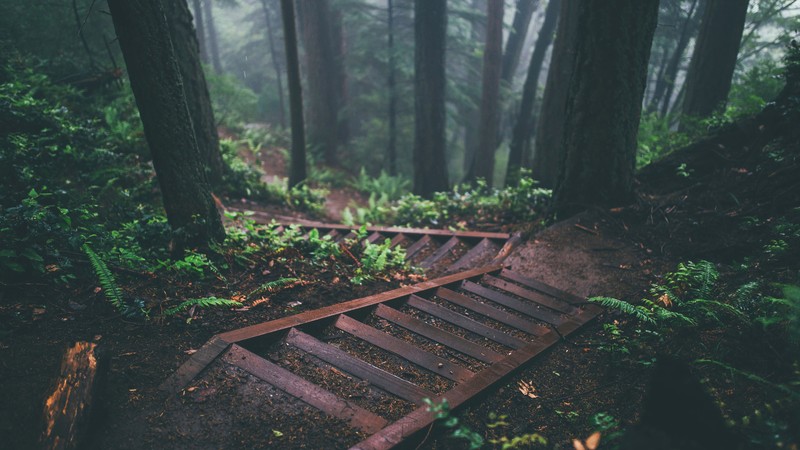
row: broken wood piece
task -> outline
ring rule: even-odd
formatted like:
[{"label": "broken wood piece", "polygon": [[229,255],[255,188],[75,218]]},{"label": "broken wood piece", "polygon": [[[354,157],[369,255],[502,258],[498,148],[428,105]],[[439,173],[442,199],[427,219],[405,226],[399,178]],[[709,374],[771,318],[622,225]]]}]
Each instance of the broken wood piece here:
[{"label": "broken wood piece", "polygon": [[575,227],[581,230],[594,235],[598,235],[599,234],[597,231],[576,223],[577,224],[574,224]]}]

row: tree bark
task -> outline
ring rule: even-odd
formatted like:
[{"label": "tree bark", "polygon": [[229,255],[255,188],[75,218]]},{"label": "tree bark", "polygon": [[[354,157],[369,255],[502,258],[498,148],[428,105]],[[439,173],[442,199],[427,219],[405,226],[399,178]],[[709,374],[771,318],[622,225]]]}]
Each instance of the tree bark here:
[{"label": "tree bark", "polygon": [[170,35],[179,69],[183,82],[185,95],[191,118],[200,155],[205,164],[205,169],[208,179],[212,186],[219,187],[222,183],[225,166],[219,148],[219,140],[211,102],[204,72],[199,57],[199,50],[195,30],[192,24],[192,18],[185,0],[169,0],[164,3]]},{"label": "tree bark", "polygon": [[[464,136],[464,164],[465,180],[470,180],[474,178],[474,167],[475,157],[479,143],[480,117],[481,113],[478,107],[470,105],[463,110],[465,110],[463,114],[466,119],[466,126]],[[473,19],[471,23],[470,37],[472,42],[479,43],[486,43],[486,25],[485,21],[478,19]],[[467,75],[467,84],[470,86],[476,86],[481,83],[480,72],[476,70],[468,70]],[[487,7],[487,0],[472,0],[472,9],[476,11],[486,11]],[[472,55],[468,55],[468,61],[475,60],[474,65],[476,66],[481,63],[480,59]],[[476,93],[471,99],[476,106],[481,102]]]},{"label": "tree bark", "polygon": [[397,98],[395,73],[396,69],[394,42],[394,21],[393,0],[387,0],[388,44],[387,42],[388,56],[388,72],[387,87],[389,92],[388,115],[388,166],[390,176],[397,176],[397,164],[396,143],[397,137],[396,122]]},{"label": "tree bark", "polygon": [[513,84],[513,80],[519,64],[520,58],[530,24],[533,13],[537,6],[539,0],[517,0],[516,8],[512,26],[507,39],[503,57],[501,77],[501,86],[511,88]]},{"label": "tree bark", "polygon": [[502,37],[504,0],[489,0],[487,6],[487,37],[484,52],[482,84],[481,112],[479,142],[476,158],[474,174],[476,178],[482,178],[486,180],[488,186],[493,186],[494,163],[495,149],[497,145],[497,131],[499,122],[500,102],[499,93],[502,59]]},{"label": "tree bark", "polygon": [[293,0],[281,0],[281,7],[287,65],[287,80],[289,92],[291,128],[292,141],[291,150],[291,161],[289,181],[289,188],[293,187],[306,179],[306,172],[305,139],[302,94],[297,43],[297,35]]},{"label": "tree bark", "polygon": [[446,0],[414,0],[415,20],[414,24],[415,42],[415,140],[413,160],[414,164],[414,193],[429,198],[436,192],[446,190],[449,186],[445,155],[445,51],[447,20]]},{"label": "tree bark", "polygon": [[574,72],[577,35],[578,37],[577,20],[578,1],[562,1],[559,10],[558,31],[553,46],[553,50],[535,136],[535,146],[531,169],[533,178],[539,181],[542,187],[553,188],[557,179],[561,157],[561,141],[563,137],[564,123],[566,116],[566,104],[570,78]]},{"label": "tree bark", "polygon": [[552,42],[558,21],[561,0],[550,0],[547,7],[544,20],[530,61],[527,75],[523,89],[523,94],[517,119],[512,133],[507,170],[506,185],[511,186],[518,183],[524,155],[528,152],[530,139],[535,130],[534,110],[539,84],[540,75],[547,50]]},{"label": "tree bark", "polygon": [[609,8],[605,0],[584,0],[578,4],[577,29],[581,31],[576,41],[575,69],[570,79],[563,139],[564,157],[554,194],[553,205],[555,211],[563,217],[591,206],[613,206],[631,201],[633,197],[633,178],[637,144],[636,140],[647,74],[649,55],[658,15],[658,0],[638,0],[634,2],[617,2],[614,8]]},{"label": "tree bark", "polygon": [[705,7],[699,33],[686,79],[686,89],[682,111],[685,117],[681,122],[681,128],[686,129],[686,118],[704,118],[709,116],[717,109],[725,106],[730,89],[740,44],[742,38],[748,5],[748,0],[707,0]]},{"label": "tree bark", "polygon": [[333,60],[335,69],[337,90],[337,132],[338,144],[343,146],[347,144],[350,138],[350,126],[347,111],[349,96],[348,82],[345,61],[347,45],[345,33],[343,27],[342,13],[339,7],[333,5],[331,15],[331,41],[333,45]]},{"label": "tree bark", "polygon": [[311,146],[320,148],[325,161],[328,165],[336,165],[338,161],[336,152],[338,144],[338,96],[339,88],[333,51],[331,27],[329,21],[331,13],[328,0],[298,0],[296,4],[298,9],[298,14],[302,23],[301,28],[304,41],[308,95],[307,124],[308,130],[308,139]]},{"label": "tree bark", "polygon": [[206,47],[206,41],[207,39],[205,31],[205,26],[203,14],[203,9],[201,5],[201,0],[192,0],[193,12],[194,17],[200,57],[203,63],[209,64],[209,60],[208,51]]},{"label": "tree bark", "polygon": [[205,24],[207,29],[208,43],[208,48],[214,70],[217,74],[221,74],[223,71],[219,49],[217,32],[214,20],[213,13],[212,0],[201,0],[204,12]]},{"label": "tree bark", "polygon": [[185,96],[184,88],[171,40],[164,10],[159,0],[109,0],[108,4],[127,68],[131,85],[139,111],[161,190],[168,221],[173,231],[175,250],[179,252],[187,245],[205,245],[214,240],[224,240],[225,232],[215,205],[201,159]]},{"label": "tree bark", "polygon": [[261,0],[262,9],[265,15],[266,33],[269,46],[272,63],[276,78],[280,112],[279,117],[281,128],[286,128],[285,109],[285,105],[281,69],[274,42],[274,32],[271,20],[271,10],[269,7],[267,0]]}]

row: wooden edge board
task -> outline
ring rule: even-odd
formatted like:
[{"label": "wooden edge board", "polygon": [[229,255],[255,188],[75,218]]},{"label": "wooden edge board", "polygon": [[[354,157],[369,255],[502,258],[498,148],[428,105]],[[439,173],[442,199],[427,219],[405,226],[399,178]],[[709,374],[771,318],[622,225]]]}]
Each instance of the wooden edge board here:
[{"label": "wooden edge board", "polygon": [[241,368],[254,376],[315,408],[327,414],[347,421],[352,427],[360,429],[369,434],[376,433],[388,424],[387,420],[357,405],[353,404],[285,369],[233,343],[230,348],[222,357],[223,361]]},{"label": "wooden edge board", "polygon": [[423,398],[434,398],[434,394],[419,386],[355,357],[347,352],[329,344],[324,343],[311,336],[292,327],[286,338],[287,343],[324,361],[356,377],[366,381],[396,396],[419,405],[423,403]]},{"label": "wooden edge board", "polygon": [[457,335],[441,329],[383,304],[379,304],[375,311],[376,316],[380,317],[432,341],[476,359],[485,363],[491,363],[496,362],[502,359],[503,355],[481,345],[463,338]]},{"label": "wooden edge board", "polygon": [[463,308],[465,308],[489,318],[534,336],[542,336],[548,333],[549,329],[537,323],[502,310],[446,288],[440,288],[436,290],[436,296],[440,298]]},{"label": "wooden edge board", "polygon": [[521,297],[541,305],[557,312],[567,314],[572,314],[576,313],[578,309],[567,302],[540,292],[525,288],[513,283],[490,275],[484,275],[481,280],[486,284]]},{"label": "wooden edge board", "polygon": [[382,331],[369,326],[346,315],[340,315],[335,323],[335,327],[388,352],[392,353],[435,374],[457,382],[462,382],[474,376],[474,372],[419,348],[403,340]]},{"label": "wooden edge board", "polygon": [[496,256],[491,262],[491,264],[499,264],[503,262],[511,253],[522,241],[521,233],[515,233],[514,235],[510,236]]},{"label": "wooden edge board", "polygon": [[234,330],[216,335],[221,339],[231,343],[239,342],[316,321],[330,318],[334,316],[410,295],[434,289],[466,279],[480,276],[486,273],[498,272],[502,266],[487,266],[457,274],[451,275],[373,295],[352,300],[310,311]]},{"label": "wooden edge board", "polygon": [[572,304],[585,304],[587,300],[581,297],[531,278],[526,277],[504,268],[500,273],[499,277],[505,278],[512,281],[522,284],[540,292],[544,293],[551,296],[559,298]]},{"label": "wooden edge board", "polygon": [[500,292],[467,280],[462,282],[461,289],[488,299],[498,304],[552,325],[559,325],[564,322],[564,318],[558,313],[543,309],[533,302],[524,302],[511,297]]},{"label": "wooden edge board", "polygon": [[230,343],[217,335],[213,337],[199,349],[182,365],[159,386],[160,390],[173,394],[178,393],[198,375],[223,352],[227,349]]}]

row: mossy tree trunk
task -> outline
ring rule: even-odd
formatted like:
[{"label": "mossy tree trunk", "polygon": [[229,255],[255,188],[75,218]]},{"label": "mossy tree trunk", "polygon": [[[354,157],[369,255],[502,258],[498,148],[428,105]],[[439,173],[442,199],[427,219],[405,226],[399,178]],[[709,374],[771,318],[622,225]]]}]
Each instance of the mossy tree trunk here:
[{"label": "mossy tree trunk", "polygon": [[281,8],[284,36],[290,109],[290,120],[292,141],[291,148],[291,162],[289,178],[289,187],[293,187],[306,179],[305,135],[303,111],[302,89],[301,85],[294,4],[292,0],[281,0]]},{"label": "mossy tree trunk", "polygon": [[413,189],[415,194],[430,198],[434,192],[447,190],[449,186],[445,154],[445,51],[447,20],[446,0],[414,0],[415,64],[415,140],[413,157],[414,171],[414,180]]},{"label": "mossy tree trunk", "polygon": [[172,43],[164,9],[159,0],[109,0],[108,4],[118,39],[127,67],[131,85],[141,117],[159,183],[168,220],[173,232],[177,252],[189,245],[206,245],[211,241],[224,239],[225,232],[211,195],[211,191],[202,162],[186,101],[184,87]]},{"label": "mossy tree trunk", "polygon": [[633,180],[637,143],[636,139],[644,94],[650,50],[658,14],[658,0],[638,0],[634,2],[618,2],[611,9],[605,0],[585,0],[578,3],[577,28],[580,32],[576,40],[575,69],[570,79],[563,136],[563,163],[554,193],[553,206],[558,215],[566,216],[592,206],[613,206],[627,203],[633,199]]}]

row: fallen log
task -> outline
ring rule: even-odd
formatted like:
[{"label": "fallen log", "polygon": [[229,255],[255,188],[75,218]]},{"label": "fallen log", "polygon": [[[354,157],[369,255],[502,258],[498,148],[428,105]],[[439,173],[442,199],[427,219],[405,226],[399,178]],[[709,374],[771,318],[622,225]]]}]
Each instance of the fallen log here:
[{"label": "fallen log", "polygon": [[53,392],[46,398],[44,406],[44,428],[40,438],[41,448],[50,450],[80,449],[82,441],[86,437],[90,424],[91,414],[96,396],[99,379],[98,359],[96,351],[97,343],[77,342],[66,350],[62,358],[59,375],[54,384]]}]

